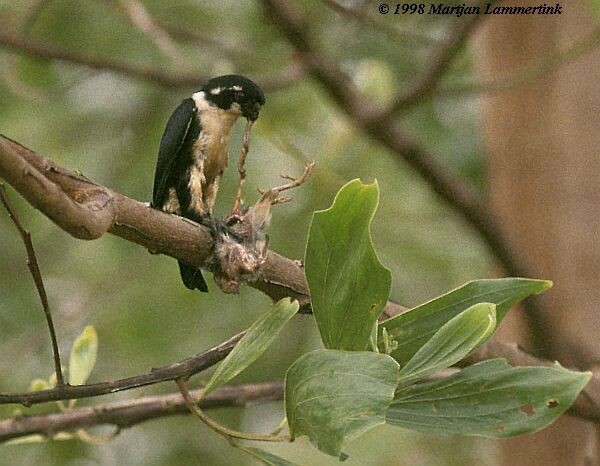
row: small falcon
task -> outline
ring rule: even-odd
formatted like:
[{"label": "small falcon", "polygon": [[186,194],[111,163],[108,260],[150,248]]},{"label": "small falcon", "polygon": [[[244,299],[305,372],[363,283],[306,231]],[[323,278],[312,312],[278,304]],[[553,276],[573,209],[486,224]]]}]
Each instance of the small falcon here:
[{"label": "small falcon", "polygon": [[[264,92],[252,81],[239,75],[227,75],[211,79],[197,92],[180,104],[170,117],[160,143],[154,182],[152,206],[158,209],[188,218],[199,223],[204,223],[211,215],[216,199],[222,173],[227,166],[229,145],[233,127],[239,116],[255,122],[265,101]],[[181,277],[187,288],[208,292],[207,286],[200,269],[179,260]]]}]

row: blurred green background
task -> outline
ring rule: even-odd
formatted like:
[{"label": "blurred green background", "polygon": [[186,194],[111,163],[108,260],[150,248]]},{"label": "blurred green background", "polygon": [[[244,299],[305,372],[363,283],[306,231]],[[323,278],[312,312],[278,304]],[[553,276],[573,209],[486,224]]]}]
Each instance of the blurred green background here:
[{"label": "blurred green background", "polygon": [[[381,194],[380,207],[373,223],[373,236],[381,261],[393,271],[392,299],[410,307],[470,280],[490,276],[490,259],[478,236],[431,192],[412,170],[358,132],[312,79],[304,77],[277,90],[266,91],[267,104],[253,129],[245,200],[255,202],[257,189],[280,185],[279,173],[300,174],[306,159],[317,163],[312,180],[294,193],[294,202],[274,207],[270,238],[271,249],[291,258],[302,258],[311,212],[328,207],[337,191],[348,179],[379,180]],[[144,372],[202,351],[249,326],[270,303],[267,297],[245,286],[239,295],[223,295],[209,278],[210,294],[193,293],[182,286],[175,259],[151,255],[139,246],[109,235],[90,243],[71,238],[9,189],[9,194],[32,237],[49,296],[63,357],[86,324],[96,327],[100,340],[98,362],[89,382],[109,380]],[[167,119],[180,100],[189,96],[195,88],[168,89],[150,81],[66,63],[34,59],[0,48],[0,132],[97,182],[138,200],[150,201],[156,151]],[[151,66],[169,72],[195,71],[207,77],[236,72],[257,80],[278,75],[294,60],[292,52],[253,1],[143,0],[143,6],[155,21],[203,35],[204,41],[173,41],[180,58],[166,55],[110,1],[0,1],[0,21],[4,29],[86,54]],[[378,16],[376,3],[355,2],[383,26],[361,24],[319,2],[302,2],[315,26],[312,35],[374,101],[382,103],[411,80],[448,26],[447,18]],[[74,440],[0,447],[0,464],[125,465],[255,464],[189,415],[146,422],[124,431],[107,445],[91,446]],[[52,371],[51,347],[37,295],[26,266],[24,247],[4,210],[0,212],[0,391],[24,391],[35,377],[48,377]],[[478,100],[463,98],[428,101],[406,115],[405,122],[420,140],[467,180],[484,189]],[[381,426],[349,446],[347,465],[490,465],[496,448],[495,442],[423,435]],[[283,377],[288,366],[301,354],[320,345],[315,325],[308,315],[292,319],[272,349],[234,382],[267,381]],[[256,431],[275,428],[283,415],[281,402],[247,408],[212,411],[211,415],[233,428]],[[293,444],[266,448],[301,464],[338,464],[301,439]],[[83,405],[175,391],[175,384],[163,384],[77,403]],[[234,168],[225,174],[216,211],[225,215],[232,203],[238,176]],[[470,56],[459,56],[446,80],[467,80],[472,73]],[[240,150],[243,123],[238,123],[230,153],[230,167],[234,167]],[[0,406],[2,418],[21,412],[44,412],[56,409],[53,405],[29,409]],[[210,374],[201,374],[189,382],[196,388]],[[109,433],[110,429],[93,429],[92,433]]]}]

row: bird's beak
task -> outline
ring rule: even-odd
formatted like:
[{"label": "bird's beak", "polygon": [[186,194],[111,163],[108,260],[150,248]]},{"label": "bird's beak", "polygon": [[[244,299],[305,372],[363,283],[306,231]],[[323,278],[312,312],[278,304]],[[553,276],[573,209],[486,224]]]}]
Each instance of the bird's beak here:
[{"label": "bird's beak", "polygon": [[258,119],[261,106],[258,102],[256,102],[243,107],[242,108],[242,113],[244,117],[251,121],[255,121]]}]

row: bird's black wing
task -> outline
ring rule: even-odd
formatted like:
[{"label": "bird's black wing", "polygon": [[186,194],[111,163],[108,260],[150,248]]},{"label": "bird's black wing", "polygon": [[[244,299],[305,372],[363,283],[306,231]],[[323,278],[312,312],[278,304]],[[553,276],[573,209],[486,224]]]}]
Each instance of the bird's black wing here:
[{"label": "bird's black wing", "polygon": [[168,121],[160,143],[155,174],[153,192],[153,206],[160,209],[162,208],[168,193],[167,181],[174,167],[181,148],[189,131],[190,127],[196,108],[193,99],[189,98],[183,101],[176,109],[171,116]]}]

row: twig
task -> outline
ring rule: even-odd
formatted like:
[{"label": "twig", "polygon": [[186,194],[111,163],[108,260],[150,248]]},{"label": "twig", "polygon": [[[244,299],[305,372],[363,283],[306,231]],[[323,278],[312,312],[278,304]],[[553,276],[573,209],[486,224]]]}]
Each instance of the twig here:
[{"label": "twig", "polygon": [[179,362],[151,370],[150,372],[118,380],[85,385],[71,386],[67,385],[50,389],[33,392],[0,394],[0,404],[18,403],[28,406],[45,402],[93,397],[162,382],[175,380],[182,377],[188,378],[214,365],[225,358],[244,334],[243,332],[208,350],[185,359]]},{"label": "twig", "polygon": [[277,187],[272,189],[280,192],[296,188],[303,184],[307,181],[311,174],[316,162],[312,161],[307,163],[301,176],[296,178],[285,174],[280,176],[284,179],[291,180],[291,182]]},{"label": "twig", "polygon": [[[270,189],[267,193],[273,192],[275,196],[272,196],[271,205],[283,203],[291,201],[291,198],[287,196],[280,196],[279,194],[284,191],[293,189],[302,185],[309,179],[316,162],[312,161],[305,165],[304,171],[302,175],[297,178],[285,174],[280,176],[284,179],[290,180],[292,182]],[[264,198],[266,193],[262,193]]]},{"label": "twig", "polygon": [[143,4],[136,0],[104,0],[105,2],[110,3],[115,7],[117,11],[123,15],[133,26],[147,36],[155,45],[160,50],[168,57],[175,62],[181,65],[188,65],[189,63],[173,41],[167,31],[163,30],[154,20],[147,11]]},{"label": "twig", "polygon": [[[409,42],[413,45],[421,47],[425,46],[438,45],[441,41],[430,35],[413,29],[409,30],[403,30],[395,27],[382,20],[380,20],[361,10],[344,5],[335,0],[323,0],[323,3],[333,10],[347,17],[351,18],[364,25],[392,36],[399,41],[398,46]],[[375,5],[369,4],[375,11]],[[394,23],[396,18],[392,18]]]},{"label": "twig", "polygon": [[[186,382],[183,378],[178,378],[176,383],[188,409],[192,413],[200,419],[210,428],[217,433],[223,436],[230,442],[234,439],[248,440],[253,441],[280,442],[287,442],[291,441],[289,436],[277,436],[265,434],[254,434],[236,431],[220,425],[203,412],[199,405],[194,400],[188,390]],[[201,393],[200,398],[204,399]]]},{"label": "twig", "polygon": [[232,215],[238,213],[243,201],[242,196],[242,192],[246,177],[245,162],[249,151],[250,137],[250,133],[253,123],[250,119],[246,124],[243,136],[243,141],[240,156],[237,167],[239,175],[239,179],[234,202],[231,213]]},{"label": "twig", "polygon": [[[118,431],[149,420],[172,415],[190,414],[180,392],[170,394],[158,396],[149,396],[70,410],[65,412],[36,415],[26,415],[0,421],[0,443],[16,438],[34,434],[40,434],[46,437],[51,438],[59,432],[72,431],[99,425],[114,425]],[[220,387],[206,397],[201,404],[202,409],[210,409],[220,407],[242,407],[250,403],[264,402],[283,399],[283,382],[271,382],[270,383],[250,384]],[[195,399],[202,390],[192,390],[189,395]]]},{"label": "twig", "polygon": [[27,255],[27,266],[32,276],[42,304],[43,309],[50,335],[52,346],[57,384],[58,389],[61,390],[65,384],[63,377],[59,350],[56,335],[49,304],[41,273],[38,264],[32,242],[30,233],[24,229],[18,217],[7,196],[5,189],[4,184],[0,182],[0,200],[5,207],[10,218],[16,227],[24,243]]},{"label": "twig", "polygon": [[[0,28],[0,46],[21,52],[37,58],[55,60],[81,65],[95,69],[109,71],[136,78],[144,79],[168,88],[178,88],[197,87],[203,85],[209,77],[198,72],[179,73],[167,71],[147,65],[141,65],[90,54],[86,54],[66,49],[57,45],[28,38],[22,35],[10,33]],[[292,84],[303,74],[303,70],[295,64],[282,70],[280,74],[257,80],[263,90],[277,90]]]},{"label": "twig", "polygon": [[[434,50],[421,71],[407,89],[400,92],[392,101],[391,105],[380,114],[374,118],[378,121],[387,120],[400,111],[404,112],[434,93],[440,80],[459,51],[471,34],[475,27],[485,16],[481,15],[467,15],[456,20],[454,26],[446,41]],[[488,0],[482,2],[474,2],[479,4],[492,3]]]},{"label": "twig", "polygon": [[438,88],[435,92],[435,95],[441,97],[455,97],[493,93],[503,91],[532,81],[548,74],[560,67],[576,59],[586,53],[592,50],[600,45],[600,28],[596,28],[594,31],[565,48],[552,55],[541,60],[537,63],[518,71],[511,75],[487,82],[469,83],[450,85]]},{"label": "twig", "polygon": [[189,42],[208,46],[208,50],[214,50],[217,54],[221,56],[225,55],[229,59],[236,63],[244,63],[249,59],[248,55],[240,48],[227,44],[225,41],[219,40],[197,28],[192,28],[164,21],[159,18],[153,19],[157,25],[168,33],[173,38],[183,42]]}]

